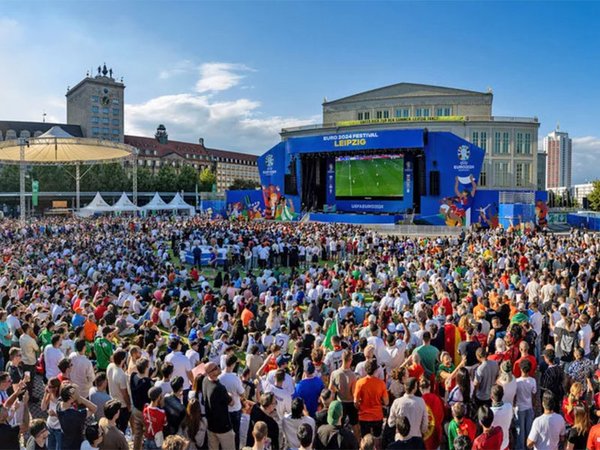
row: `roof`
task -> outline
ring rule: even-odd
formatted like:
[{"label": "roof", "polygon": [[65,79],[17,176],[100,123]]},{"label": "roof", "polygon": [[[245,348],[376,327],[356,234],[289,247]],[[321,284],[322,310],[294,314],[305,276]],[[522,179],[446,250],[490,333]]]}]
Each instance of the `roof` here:
[{"label": "roof", "polygon": [[492,96],[492,92],[488,93],[438,86],[402,82],[395,84],[366,91],[349,96],[323,103],[324,106],[327,105],[379,99],[400,98],[428,97],[435,96]]},{"label": "roof", "polygon": [[28,164],[70,164],[117,160],[129,157],[134,150],[132,147],[116,142],[97,139],[87,139],[72,137],[58,126],[54,126],[44,134],[36,138],[30,138],[23,144],[16,140],[7,140],[0,142],[0,161],[8,163],[16,163],[21,161],[21,146],[23,146],[24,154],[23,161]]},{"label": "roof", "polygon": [[51,129],[52,127],[57,126],[61,128],[70,135],[76,137],[84,137],[80,125],[73,125],[56,123],[42,122],[14,121],[0,121],[0,131],[2,140],[6,138],[6,131],[10,130],[14,130],[19,138],[21,131],[25,130],[29,131],[32,138],[37,131],[44,133]]},{"label": "roof", "polygon": [[[249,161],[257,161],[258,155],[208,148],[203,145],[199,144],[176,141],[169,140],[166,144],[161,144],[156,138],[126,135],[124,137],[125,143],[141,150],[157,150],[157,156],[161,158],[171,154],[176,154],[184,158],[189,154],[202,155],[207,156],[211,155],[223,158],[234,158]],[[144,156],[142,153],[140,156]]]}]

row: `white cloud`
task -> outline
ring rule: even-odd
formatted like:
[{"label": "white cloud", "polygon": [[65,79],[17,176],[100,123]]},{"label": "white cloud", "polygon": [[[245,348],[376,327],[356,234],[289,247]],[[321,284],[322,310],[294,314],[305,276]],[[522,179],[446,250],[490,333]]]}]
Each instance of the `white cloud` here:
[{"label": "white cloud", "polygon": [[184,74],[188,73],[198,68],[192,61],[188,60],[183,60],[176,63],[171,67],[164,69],[159,72],[159,79],[165,80]]},{"label": "white cloud", "polygon": [[243,73],[254,70],[242,64],[229,63],[211,62],[200,65],[200,78],[196,84],[196,91],[199,93],[224,91],[232,88],[238,85],[245,76]]},{"label": "white cloud", "polygon": [[577,137],[572,139],[573,152],[572,165],[572,178],[574,184],[582,183],[592,181],[600,178],[598,174],[597,166],[600,159],[600,137],[592,136],[585,136],[583,137]]}]

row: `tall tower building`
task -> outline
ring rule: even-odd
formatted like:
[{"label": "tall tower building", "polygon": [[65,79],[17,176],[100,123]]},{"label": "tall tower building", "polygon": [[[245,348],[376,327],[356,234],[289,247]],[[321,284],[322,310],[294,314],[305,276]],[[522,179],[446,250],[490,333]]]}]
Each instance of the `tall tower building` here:
[{"label": "tall tower building", "polygon": [[558,124],[556,130],[550,133],[544,138],[543,143],[544,152],[547,154],[546,167],[546,189],[562,187],[569,189],[571,187],[572,179],[572,141],[567,132],[559,131],[559,126]]},{"label": "tall tower building", "polygon": [[97,68],[97,74],[93,76],[89,75],[72,88],[68,89],[66,96],[67,100],[67,124],[80,125],[84,137],[124,142],[124,93],[125,85],[113,78],[113,71],[104,65]]}]

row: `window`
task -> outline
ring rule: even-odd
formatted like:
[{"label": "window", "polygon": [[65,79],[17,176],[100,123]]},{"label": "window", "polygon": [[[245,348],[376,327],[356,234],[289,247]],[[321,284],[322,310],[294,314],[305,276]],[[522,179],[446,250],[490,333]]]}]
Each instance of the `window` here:
[{"label": "window", "polygon": [[502,143],[502,153],[504,153],[506,154],[510,152],[509,147],[510,137],[509,132],[503,132]]},{"label": "window", "polygon": [[112,101],[113,105],[119,105],[119,99],[113,99]]},{"label": "window", "polygon": [[104,134],[108,134],[109,132],[109,128],[105,127],[102,128],[102,133]]},{"label": "window", "polygon": [[382,119],[383,117],[383,112],[382,110],[378,110],[377,112],[376,110],[376,119]]},{"label": "window", "polygon": [[479,137],[479,145],[483,150],[487,150],[487,132],[483,131],[481,131]]},{"label": "window", "polygon": [[479,134],[477,131],[473,131],[475,132],[472,132],[472,137],[471,141],[474,145],[479,146]]},{"label": "window", "polygon": [[109,124],[109,120],[108,117],[103,117],[102,119],[102,123],[107,125]]},{"label": "window", "polygon": [[370,118],[370,112],[366,111],[362,111],[364,112],[358,112],[358,120],[369,120]]},{"label": "window", "polygon": [[118,126],[120,125],[119,120],[120,119],[112,119],[112,125],[114,126]]},{"label": "window", "polygon": [[388,119],[390,117],[389,112],[389,110],[384,110],[383,118],[386,119]]},{"label": "window", "polygon": [[100,130],[99,127],[92,127],[92,133],[95,135],[99,134]]},{"label": "window", "polygon": [[451,108],[449,107],[441,107],[436,109],[436,116],[444,117],[445,116],[451,116]]},{"label": "window", "polygon": [[417,108],[415,111],[415,117],[429,117],[430,115],[430,109],[428,108]]},{"label": "window", "polygon": [[528,186],[530,183],[530,163],[521,162],[517,162],[515,166],[515,182],[516,186],[521,187]]},{"label": "window", "polygon": [[113,128],[112,130],[112,134],[115,135],[119,135],[119,129],[117,128]]},{"label": "window", "polygon": [[499,131],[494,133],[493,144],[493,154],[497,154],[501,152],[502,135]]},{"label": "window", "polygon": [[480,173],[479,186],[482,187],[486,187],[487,185],[487,177],[486,164],[484,164]]},{"label": "window", "polygon": [[98,113],[99,111],[99,107],[97,106],[92,106],[92,112],[94,113]]},{"label": "window", "polygon": [[408,108],[399,108],[395,110],[395,117],[401,118],[406,118],[410,117],[410,109]]},{"label": "window", "polygon": [[501,187],[505,187],[509,186],[509,162],[495,161],[493,168],[494,182],[496,186]]},{"label": "window", "polygon": [[91,118],[91,122],[93,123],[97,123],[95,124],[99,123],[100,118],[98,116],[94,116]]},{"label": "window", "polygon": [[112,114],[115,115],[119,115],[120,113],[120,112],[119,108],[113,108],[112,110]]},{"label": "window", "polygon": [[109,113],[109,109],[108,107],[104,107],[102,110],[102,111],[104,114],[108,114]]},{"label": "window", "polygon": [[531,154],[531,134],[529,133],[525,133],[524,136],[524,153],[527,154]]},{"label": "window", "polygon": [[523,154],[524,152],[524,138],[523,133],[518,132],[516,133],[515,144],[515,153],[518,154]]},{"label": "window", "polygon": [[95,95],[91,96],[91,98],[92,102],[97,103],[99,102],[99,96]]}]

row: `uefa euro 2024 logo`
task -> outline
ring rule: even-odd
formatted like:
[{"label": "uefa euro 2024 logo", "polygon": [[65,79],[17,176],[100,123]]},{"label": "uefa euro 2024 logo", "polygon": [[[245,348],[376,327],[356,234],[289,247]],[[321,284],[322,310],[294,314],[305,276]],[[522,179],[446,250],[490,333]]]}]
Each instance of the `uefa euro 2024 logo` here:
[{"label": "uefa euro 2024 logo", "polygon": [[469,146],[465,145],[462,145],[458,147],[457,154],[458,158],[461,162],[464,161],[468,161],[470,157],[470,150]]},{"label": "uefa euro 2024 logo", "polygon": [[265,159],[265,163],[268,168],[272,168],[274,165],[274,159],[273,155],[269,154],[270,155],[267,155]]}]

